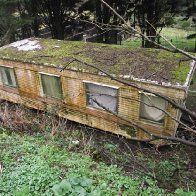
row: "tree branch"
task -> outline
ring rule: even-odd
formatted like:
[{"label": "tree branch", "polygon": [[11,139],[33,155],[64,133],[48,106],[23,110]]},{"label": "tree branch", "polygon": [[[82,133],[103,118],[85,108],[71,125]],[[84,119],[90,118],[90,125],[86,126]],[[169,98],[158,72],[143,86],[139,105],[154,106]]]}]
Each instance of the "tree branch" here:
[{"label": "tree branch", "polygon": [[[130,30],[138,34],[146,40],[151,43],[152,43],[157,46],[165,50],[172,52],[179,52],[184,55],[196,61],[196,56],[191,55],[191,54],[184,51],[180,49],[179,49],[172,44],[170,42],[170,45],[171,45],[173,49],[171,49],[155,42],[150,39],[145,35],[131,26],[132,25],[129,25],[121,15],[117,13],[115,9],[114,9],[107,3],[103,0],[99,0],[112,11],[124,24],[125,26],[124,28],[130,31]],[[169,44],[169,41],[167,39],[166,40]]]},{"label": "tree branch", "polygon": [[178,109],[179,109],[186,114],[191,116],[194,119],[196,119],[196,113],[191,111],[183,106],[177,103],[169,97],[163,95],[159,93],[155,92],[152,91],[142,87],[140,87],[136,84],[132,82],[127,81],[116,77],[110,74],[104,70],[100,68],[99,67],[99,66],[94,65],[90,63],[85,62],[82,60],[75,57],[72,57],[72,58],[81,63],[88,66],[89,67],[95,68],[97,70],[103,73],[109,77],[113,80],[114,80],[121,83],[132,87],[143,91],[149,93],[151,93],[167,101],[174,107]]},{"label": "tree branch", "polygon": [[150,136],[153,140],[153,138],[158,139],[168,140],[176,142],[180,142],[180,143],[194,147],[196,147],[196,143],[188,141],[184,139],[179,138],[172,136],[166,136],[160,135],[153,133],[150,132],[142,126],[137,123],[134,122],[125,118],[120,116],[112,111],[105,107],[101,104],[95,99],[92,100],[95,102],[95,103],[106,111],[112,114],[118,118],[131,125],[132,126],[133,126],[139,129]]}]

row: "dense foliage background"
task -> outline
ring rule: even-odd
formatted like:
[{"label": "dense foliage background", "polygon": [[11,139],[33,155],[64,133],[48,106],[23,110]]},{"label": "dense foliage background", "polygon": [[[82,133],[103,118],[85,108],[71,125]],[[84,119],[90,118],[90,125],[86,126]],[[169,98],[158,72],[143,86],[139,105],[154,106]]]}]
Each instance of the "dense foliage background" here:
[{"label": "dense foliage background", "polygon": [[[57,39],[62,39],[81,40],[84,34],[88,34],[88,40],[92,41],[110,43],[117,43],[123,39],[134,36],[122,34],[123,30],[121,25],[121,21],[104,5],[98,0],[58,0],[54,1],[50,0],[0,0],[0,40],[2,45],[21,39],[34,36],[37,37],[51,37]],[[151,39],[160,42],[160,38],[157,32],[161,32],[162,27],[175,27],[193,31],[195,27],[196,16],[195,11],[196,9],[195,0],[180,0],[176,1],[166,0],[125,0],[121,1],[107,0],[106,2],[110,5],[129,23],[135,28],[137,28]],[[141,46],[146,47],[153,47],[153,44],[141,38]],[[195,38],[195,33],[192,33],[188,35],[190,39]]]}]

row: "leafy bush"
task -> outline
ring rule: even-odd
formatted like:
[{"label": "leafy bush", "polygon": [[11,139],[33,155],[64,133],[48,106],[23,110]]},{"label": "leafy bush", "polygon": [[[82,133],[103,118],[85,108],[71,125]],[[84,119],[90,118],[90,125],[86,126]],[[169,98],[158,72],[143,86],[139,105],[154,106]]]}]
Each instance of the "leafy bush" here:
[{"label": "leafy bush", "polygon": [[160,161],[157,165],[156,167],[157,171],[157,175],[161,177],[160,178],[164,179],[164,180],[172,176],[174,171],[175,171],[176,167],[174,163],[170,161],[166,160],[167,161]]},{"label": "leafy bush", "polygon": [[141,183],[139,179],[130,177],[125,175],[122,170],[115,165],[107,165],[101,162],[98,163],[94,161],[88,156],[79,153],[69,152],[66,149],[66,143],[64,148],[59,146],[61,144],[51,138],[44,139],[43,137],[37,136],[32,137],[28,136],[21,136],[14,134],[8,135],[3,132],[0,136],[0,145],[2,149],[0,156],[3,165],[3,169],[0,180],[1,187],[0,188],[0,196],[8,195],[21,196],[26,195],[30,196],[49,195],[92,195],[104,195],[113,196],[121,193],[124,195],[138,195],[150,193],[152,195],[156,195],[156,193],[162,194],[162,189],[159,189],[154,182],[150,180],[151,184],[139,188]]},{"label": "leafy bush", "polygon": [[54,185],[52,189],[53,190],[55,195],[58,196],[66,196],[75,195],[88,196],[86,195],[93,196],[99,196],[101,191],[100,190],[95,188],[93,191],[94,186],[92,186],[93,182],[91,179],[84,177],[72,177],[74,178],[66,179],[62,180],[59,184]]},{"label": "leafy bush", "polygon": [[181,189],[177,189],[175,192],[175,195],[178,196],[196,196],[196,192],[192,192],[190,191],[186,192]]}]

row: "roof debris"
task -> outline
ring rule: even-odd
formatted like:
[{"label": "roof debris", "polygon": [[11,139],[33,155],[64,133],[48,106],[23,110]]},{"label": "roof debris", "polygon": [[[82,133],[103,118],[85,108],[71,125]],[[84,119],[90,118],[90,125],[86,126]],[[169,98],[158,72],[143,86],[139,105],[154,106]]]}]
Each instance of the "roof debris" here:
[{"label": "roof debris", "polygon": [[26,51],[39,50],[43,47],[41,47],[38,40],[35,40],[26,39],[22,40],[12,43],[8,45],[4,46],[4,48],[7,48],[12,47],[17,48],[18,51]]}]

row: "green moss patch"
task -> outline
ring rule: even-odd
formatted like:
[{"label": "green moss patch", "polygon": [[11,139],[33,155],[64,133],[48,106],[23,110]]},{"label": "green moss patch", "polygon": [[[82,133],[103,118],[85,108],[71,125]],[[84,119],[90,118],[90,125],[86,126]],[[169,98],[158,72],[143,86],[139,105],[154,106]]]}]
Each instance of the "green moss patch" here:
[{"label": "green moss patch", "polygon": [[180,64],[178,68],[173,72],[173,78],[177,81],[179,81],[184,82],[186,79],[190,69],[187,65],[183,63],[184,64]]}]

